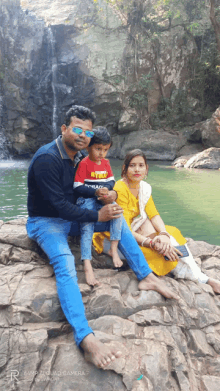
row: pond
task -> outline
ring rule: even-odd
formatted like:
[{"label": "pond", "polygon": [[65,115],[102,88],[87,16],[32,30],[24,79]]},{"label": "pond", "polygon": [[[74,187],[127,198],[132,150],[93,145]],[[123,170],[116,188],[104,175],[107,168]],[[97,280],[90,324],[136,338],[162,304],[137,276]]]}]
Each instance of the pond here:
[{"label": "pond", "polygon": [[[212,244],[220,245],[220,171],[212,170],[199,170],[173,169],[170,162],[157,162],[149,161],[150,168],[147,181],[152,185],[153,191],[153,197],[158,210],[165,223],[169,225],[174,225],[179,228],[185,237],[191,237],[196,240],[204,240]],[[27,170],[29,165],[29,161],[22,161],[0,161],[0,190],[1,194],[0,205],[0,219],[5,221],[19,217],[27,216],[26,202],[27,194]],[[122,161],[117,159],[110,159],[111,163],[116,179],[120,179],[120,174]]]}]

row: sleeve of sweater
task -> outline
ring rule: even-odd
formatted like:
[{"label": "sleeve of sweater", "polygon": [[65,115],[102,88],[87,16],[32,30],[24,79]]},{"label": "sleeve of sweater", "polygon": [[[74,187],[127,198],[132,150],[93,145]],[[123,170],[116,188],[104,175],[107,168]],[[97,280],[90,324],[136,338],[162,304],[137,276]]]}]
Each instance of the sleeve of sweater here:
[{"label": "sleeve of sweater", "polygon": [[71,221],[86,222],[94,222],[98,221],[98,212],[86,209],[81,209],[79,206],[75,205],[67,200],[61,185],[62,168],[59,161],[55,156],[47,154],[48,155],[41,155],[35,160],[33,168],[36,182],[37,186],[41,193],[43,198],[51,204],[57,211],[60,217],[67,220]]},{"label": "sleeve of sweater", "polygon": [[102,186],[105,187],[106,187],[110,190],[112,190],[114,188],[115,182],[114,174],[113,173],[109,162],[106,158],[106,170],[108,171],[108,175],[106,179],[106,183]]},{"label": "sleeve of sweater", "polygon": [[95,195],[96,189],[95,189],[84,184],[87,174],[86,170],[87,166],[84,160],[82,160],[79,164],[77,169],[75,177],[73,187],[74,185],[74,189],[78,196],[82,196],[83,198],[87,198],[94,197]]}]

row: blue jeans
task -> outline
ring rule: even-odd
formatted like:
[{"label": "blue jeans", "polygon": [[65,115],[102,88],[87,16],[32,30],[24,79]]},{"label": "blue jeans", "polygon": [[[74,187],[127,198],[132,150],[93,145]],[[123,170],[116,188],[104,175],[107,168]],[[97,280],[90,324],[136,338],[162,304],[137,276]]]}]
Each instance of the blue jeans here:
[{"label": "blue jeans", "polygon": [[[86,318],[81,294],[77,282],[77,277],[75,267],[74,257],[69,247],[67,240],[68,235],[75,236],[80,234],[80,228],[78,223],[65,220],[58,218],[36,217],[29,217],[26,226],[29,238],[35,240],[47,255],[54,270],[56,278],[58,296],[64,313],[73,330],[76,343],[78,347],[83,339],[89,334],[93,332],[89,326]],[[140,281],[152,272],[147,263],[137,243],[124,219],[122,219],[121,239],[119,242],[119,249],[125,257],[130,267],[134,272]],[[97,222],[94,227],[95,232],[109,231],[109,223]]]},{"label": "blue jeans", "polygon": [[[94,230],[94,222],[86,222],[84,223],[80,223],[81,246],[81,260],[86,260],[84,259],[91,260],[92,258],[92,241]],[[92,198],[85,198],[79,197],[76,204],[81,208],[86,209],[93,210],[97,210],[97,211],[101,209],[103,205],[96,200],[98,199],[94,197]],[[121,239],[121,235],[122,217],[118,217],[120,218],[110,220],[109,222],[110,240],[115,240],[119,241]]]}]

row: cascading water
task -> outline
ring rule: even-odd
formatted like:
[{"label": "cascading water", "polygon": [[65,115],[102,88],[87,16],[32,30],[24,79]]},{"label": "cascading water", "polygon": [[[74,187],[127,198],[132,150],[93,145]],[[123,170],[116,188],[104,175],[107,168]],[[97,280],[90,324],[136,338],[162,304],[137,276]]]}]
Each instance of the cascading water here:
[{"label": "cascading water", "polygon": [[8,159],[9,158],[9,154],[8,152],[6,140],[3,124],[3,98],[0,94],[0,160],[4,159]]},{"label": "cascading water", "polygon": [[52,81],[53,101],[52,121],[52,128],[53,138],[54,140],[57,136],[57,118],[58,120],[57,111],[57,93],[56,89],[57,81],[57,66],[58,68],[57,60],[55,52],[55,41],[51,27],[49,25],[48,30],[48,36],[50,51],[50,59],[51,63]]}]

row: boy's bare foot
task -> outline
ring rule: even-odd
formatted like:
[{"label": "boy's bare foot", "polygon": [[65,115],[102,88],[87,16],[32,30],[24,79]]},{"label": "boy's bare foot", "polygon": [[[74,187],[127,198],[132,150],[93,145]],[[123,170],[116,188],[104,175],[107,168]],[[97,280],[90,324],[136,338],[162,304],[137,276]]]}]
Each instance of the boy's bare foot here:
[{"label": "boy's bare foot", "polygon": [[112,251],[111,248],[108,252],[108,254],[112,257],[113,263],[116,268],[119,268],[123,266],[123,263],[120,258],[117,251]]},{"label": "boy's bare foot", "polygon": [[116,268],[121,268],[119,267],[123,266],[123,263],[120,258],[117,252],[117,251],[113,253],[112,251],[112,255],[113,263]]},{"label": "boy's bare foot", "polygon": [[84,260],[84,267],[85,277],[87,284],[92,286],[99,285],[100,285],[100,282],[95,278],[92,266],[90,260]]},{"label": "boy's bare foot", "polygon": [[149,275],[142,280],[140,282],[138,286],[139,289],[142,290],[154,290],[161,294],[162,295],[167,298],[174,299],[178,299],[179,297],[178,295],[169,288],[167,287],[163,281],[158,279],[153,273],[150,273]]},{"label": "boy's bare foot", "polygon": [[207,282],[213,289],[214,292],[220,294],[220,281],[219,281],[215,279],[209,278],[209,280]]},{"label": "boy's bare foot", "polygon": [[97,368],[102,368],[106,366],[112,361],[113,361],[121,356],[122,352],[115,349],[110,348],[98,340],[93,334],[88,334],[83,340],[80,345],[81,347],[84,351],[84,356],[86,360],[94,364]]}]

